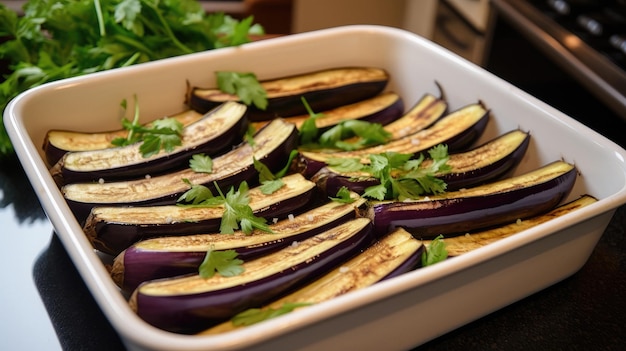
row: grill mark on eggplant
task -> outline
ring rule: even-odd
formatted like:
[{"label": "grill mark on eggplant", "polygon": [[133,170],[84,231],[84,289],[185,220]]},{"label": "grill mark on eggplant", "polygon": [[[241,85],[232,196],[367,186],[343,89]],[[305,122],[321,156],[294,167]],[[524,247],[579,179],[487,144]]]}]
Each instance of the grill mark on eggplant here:
[{"label": "grill mark on eggplant", "polygon": [[[517,221],[498,227],[478,232],[473,232],[451,237],[443,238],[446,245],[446,249],[448,253],[448,257],[454,257],[469,252],[505,238],[519,233],[525,230],[559,217],[596,202],[597,200],[593,197],[588,195],[584,195],[576,199],[558,207],[545,214]],[[428,245],[431,240],[425,240],[423,245]]]},{"label": "grill mark on eggplant", "polygon": [[[514,130],[498,137],[466,152],[450,154],[447,164],[451,166],[451,172],[437,176],[446,182],[447,192],[484,183],[501,177],[515,168],[524,156],[530,141],[530,134],[519,130]],[[366,172],[339,172],[330,167],[323,167],[310,178],[322,189],[329,194],[335,194],[340,188],[344,186],[355,192],[362,194],[367,187],[379,184],[378,179],[370,177]],[[429,159],[425,159],[422,164],[427,168],[433,161]]]},{"label": "grill mark on eggplant", "polygon": [[[85,222],[83,230],[95,248],[105,253],[116,255],[137,241],[157,236],[162,236],[166,233],[175,233],[179,235],[204,233],[218,230],[223,212],[223,206],[211,208],[198,208],[182,207],[174,205],[163,205],[159,206],[121,207],[94,207]],[[270,196],[262,194],[258,187],[249,190],[250,206],[255,214],[262,217],[280,217],[285,216],[310,203],[314,197],[315,185],[297,173],[283,178],[284,186]]]},{"label": "grill mark on eggplant", "polygon": [[314,208],[291,219],[285,219],[269,225],[273,233],[270,234],[256,230],[249,234],[245,234],[240,231],[227,235],[217,233],[179,236],[169,236],[143,240],[136,243],[124,251],[115,258],[110,272],[115,283],[125,291],[132,291],[143,281],[193,273],[197,271],[208,250],[236,250],[239,258],[245,261],[279,250],[292,243],[301,241],[311,236],[327,230],[356,217],[356,209],[362,207],[366,200],[353,193],[356,202],[348,204],[331,201]]},{"label": "grill mark on eggplant", "polygon": [[61,190],[75,215],[82,222],[92,208],[97,205],[141,205],[174,204],[177,198],[189,188],[181,179],[188,179],[194,184],[202,184],[214,190],[213,182],[217,182],[220,187],[227,187],[245,180],[254,183],[254,177],[257,173],[253,166],[252,156],[263,162],[274,171],[281,167],[290,151],[295,148],[297,141],[297,130],[293,124],[287,123],[280,119],[276,119],[258,132],[255,136],[255,146],[244,143],[230,152],[215,158],[213,162],[213,173],[198,173],[188,168],[183,170],[145,179],[139,179],[128,181],[97,183],[77,183],[64,185]]},{"label": "grill mark on eggplant", "polygon": [[[114,147],[110,142],[117,137],[126,137],[129,131],[124,129],[105,132],[90,133],[65,130],[58,130],[54,129],[47,132],[42,146],[48,165],[53,165],[57,163],[66,152],[77,151],[99,150]],[[201,119],[204,115],[192,110],[189,110],[170,116],[186,126],[193,123]],[[146,124],[147,127],[151,126],[152,122]]]},{"label": "grill mark on eggplant", "polygon": [[141,143],[121,147],[96,150],[69,152],[64,155],[54,168],[60,170],[60,174],[56,177],[59,184],[65,183],[87,181],[96,181],[100,178],[110,180],[118,180],[142,177],[147,174],[156,175],[188,166],[188,161],[194,153],[204,153],[214,156],[227,149],[229,145],[238,142],[247,128],[246,106],[232,101],[221,105],[204,115],[203,118],[183,128],[180,145],[170,152],[162,151],[147,158],[143,156],[139,150]]},{"label": "grill mark on eggplant", "polygon": [[[267,255],[243,264],[245,271],[238,276],[225,278],[217,274],[208,279],[202,278],[198,275],[193,276],[158,280],[144,283],[137,288],[131,297],[129,304],[134,311],[148,323],[165,330],[183,333],[195,333],[228,318],[248,308],[266,303],[289,290],[295,288],[324,274],[341,263],[352,257],[372,242],[370,220],[358,218],[303,241],[297,246],[290,246],[273,254]],[[298,256],[294,251],[302,252]],[[330,237],[338,238],[333,241]],[[287,262],[288,257],[293,260]]]},{"label": "grill mark on eggplant", "polygon": [[[424,246],[407,232],[402,229],[398,229],[371,245],[363,252],[352,259],[342,264],[327,274],[286,296],[272,302],[261,308],[266,309],[270,308],[277,309],[288,303],[300,303],[317,304],[347,293],[370,286],[389,277],[396,276],[407,272],[419,266]],[[199,333],[199,335],[214,335],[240,328],[233,325],[231,321],[227,321]],[[303,306],[298,308],[304,308],[308,306]]]},{"label": "grill mark on eggplant", "polygon": [[391,139],[394,140],[416,133],[432,125],[446,113],[448,106],[447,102],[443,99],[437,98],[430,94],[425,94],[410,110],[401,117],[385,126],[384,129],[392,135]]},{"label": "grill mark on eggplant", "polygon": [[[324,162],[330,158],[353,158],[358,157],[362,158],[362,162],[367,162],[368,155],[386,152],[410,153],[415,154],[422,152],[440,143],[447,143],[448,147],[451,152],[467,146],[476,139],[484,130],[488,119],[489,113],[481,104],[472,104],[454,112],[442,118],[432,126],[416,133],[399,139],[393,140],[385,144],[353,151],[329,152],[320,152],[302,151],[302,156],[308,159],[319,162]],[[457,145],[455,141],[461,141]]]},{"label": "grill mark on eggplant", "polygon": [[[260,82],[267,93],[268,104],[265,110],[260,110],[254,106],[250,106],[250,119],[254,121],[268,120],[277,117],[289,117],[303,114],[307,112],[301,101],[301,97],[305,97],[313,111],[323,111],[372,97],[382,92],[388,83],[389,77],[388,73],[383,69],[366,67],[344,67],[325,70]],[[239,101],[238,97],[229,94],[225,94],[216,89],[206,89],[193,87],[188,94],[188,101],[190,108],[200,112],[203,112],[224,101]]]}]

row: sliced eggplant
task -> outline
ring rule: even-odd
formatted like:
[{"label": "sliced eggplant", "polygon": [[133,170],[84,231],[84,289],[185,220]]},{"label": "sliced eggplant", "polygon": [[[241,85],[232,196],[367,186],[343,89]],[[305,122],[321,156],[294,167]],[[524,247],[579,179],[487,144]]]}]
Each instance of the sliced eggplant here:
[{"label": "sliced eggplant", "polygon": [[372,202],[366,215],[373,220],[376,231],[379,235],[399,227],[404,228],[418,238],[429,238],[442,234],[446,236],[463,234],[469,231],[477,230],[539,215],[552,209],[565,199],[573,187],[577,176],[577,171],[574,165],[561,161],[556,161],[533,171],[514,177],[480,186],[447,193],[417,201],[392,202]]},{"label": "sliced eggplant", "polygon": [[369,154],[380,154],[386,152],[409,153],[417,155],[439,144],[447,144],[449,152],[461,151],[475,142],[485,129],[489,118],[489,111],[480,103],[476,103],[467,106],[445,116],[429,128],[421,131],[384,144],[353,151],[330,152],[301,150],[297,168],[306,176],[310,177],[326,165],[328,160],[332,158],[361,158],[363,162],[368,162]]},{"label": "sliced eggplant", "polygon": [[189,168],[163,175],[136,180],[112,182],[79,183],[69,184],[62,187],[62,192],[71,209],[79,221],[84,220],[94,206],[113,206],[161,205],[172,204],[189,188],[181,179],[187,179],[193,184],[203,184],[215,191],[214,182],[220,187],[225,189],[246,180],[252,185],[257,177],[258,172],[254,169],[253,157],[267,165],[274,172],[283,167],[289,154],[297,145],[298,135],[295,126],[280,119],[276,119],[255,134],[253,145],[243,143],[231,151],[213,159],[213,173],[198,173]]},{"label": "sliced eggplant", "polygon": [[[448,191],[458,190],[466,187],[479,185],[499,178],[511,171],[517,166],[524,156],[530,141],[530,134],[519,130],[515,130],[504,134],[484,144],[466,152],[451,154],[447,163],[451,166],[451,172],[438,177],[446,182]],[[335,194],[340,188],[344,186],[353,191],[362,194],[367,187],[379,184],[378,180],[370,177],[366,174],[357,172],[345,173],[334,170],[330,167],[324,167],[311,178],[321,189],[330,194]],[[426,168],[433,161],[427,158],[423,163]]]},{"label": "sliced eggplant", "polygon": [[[43,144],[43,148],[48,165],[54,165],[62,158],[65,153],[72,151],[79,151],[98,150],[113,147],[111,141],[118,137],[126,137],[128,134],[128,130],[123,129],[108,132],[92,133],[63,130],[51,130],[47,133]],[[169,117],[172,117],[185,126],[193,123],[201,119],[204,115],[192,110],[188,110]],[[146,126],[150,126],[149,122]]]},{"label": "sliced eggplant", "polygon": [[[347,293],[370,286],[378,282],[403,274],[420,266],[421,258],[424,248],[420,241],[412,237],[411,234],[400,228],[382,238],[356,257],[336,268],[322,277],[296,291],[261,308],[260,310],[279,309],[288,304],[301,304],[302,307],[323,302]],[[232,319],[197,334],[200,335],[212,335],[224,333],[242,327],[233,323]]]},{"label": "sliced eggplant", "polygon": [[429,127],[447,113],[448,105],[444,99],[438,98],[430,94],[425,94],[412,108],[401,117],[390,123],[385,125],[384,129],[391,134],[391,139],[395,140],[418,132]]},{"label": "sliced eggplant", "polygon": [[[198,207],[184,207],[173,205],[122,207],[94,207],[85,223],[83,230],[95,248],[105,253],[116,255],[137,241],[158,236],[196,234],[218,231],[224,210],[223,206],[210,208]],[[268,219],[279,218],[295,213],[300,209],[305,207],[315,199],[315,184],[296,173],[283,178],[284,185],[278,190],[270,195],[265,195],[258,187],[249,190],[250,206],[257,217],[264,217]]]},{"label": "sliced eggplant", "polygon": [[[307,110],[302,102],[301,98],[305,98],[307,102],[314,111],[324,111],[363,100],[375,96],[383,91],[389,80],[389,74],[383,69],[367,67],[345,67],[330,69],[264,81],[260,82],[267,94],[268,106],[263,110],[250,106],[250,120],[255,121],[268,120],[278,117],[290,117],[306,114]],[[214,88],[208,89],[193,87],[188,94],[188,100],[190,108],[199,112],[203,113],[226,101],[240,101],[236,95],[228,94]]]},{"label": "sliced eggplant", "polygon": [[128,146],[96,150],[67,152],[53,168],[52,174],[57,180],[57,184],[91,181],[102,179],[109,181],[138,178],[148,175],[158,175],[169,171],[188,167],[189,160],[194,154],[201,153],[213,156],[228,149],[232,145],[240,142],[244,133],[247,129],[246,106],[235,102],[227,102],[206,113],[203,118],[185,127],[181,136],[181,145],[170,152],[162,151],[150,157],[143,157],[140,149],[141,143],[136,143]]},{"label": "sliced eggplant", "polygon": [[182,333],[195,333],[221,322],[246,309],[265,304],[291,289],[311,281],[350,259],[372,243],[371,222],[364,218],[358,218],[321,233],[271,254],[243,263],[245,271],[238,276],[226,277],[216,274],[209,278],[203,278],[199,275],[151,281],[143,283],[135,290],[129,302],[132,309],[149,324],[168,331]]},{"label": "sliced eggplant", "polygon": [[293,243],[301,241],[311,236],[327,230],[355,217],[357,209],[364,205],[365,200],[356,194],[352,193],[353,203],[328,202],[296,216],[290,217],[269,225],[273,233],[268,233],[256,230],[249,235],[239,231],[229,235],[219,233],[163,237],[144,240],[136,243],[127,249],[115,258],[111,271],[111,276],[122,290],[132,292],[138,285],[144,281],[193,273],[197,271],[208,250],[236,250],[239,258],[245,261],[273,252]]},{"label": "sliced eggplant", "polygon": [[[589,195],[584,195],[576,199],[565,204],[561,205],[545,214],[528,218],[521,221],[521,219],[509,224],[483,231],[470,233],[457,236],[444,238],[448,257],[454,257],[474,250],[507,237],[517,234],[524,230],[531,228],[555,218],[568,214],[576,210],[597,202],[597,199]],[[424,245],[428,245],[430,241],[425,239]]]},{"label": "sliced eggplant", "polygon": [[[317,128],[323,131],[328,129],[336,125],[345,120],[360,120],[385,125],[394,121],[403,115],[404,109],[404,103],[401,97],[397,94],[393,92],[384,92],[371,98],[325,111],[319,111],[323,115],[315,120]],[[299,130],[304,122],[311,116],[310,114],[283,118],[287,121],[294,123]],[[257,128],[267,123],[266,121],[252,123]]]}]

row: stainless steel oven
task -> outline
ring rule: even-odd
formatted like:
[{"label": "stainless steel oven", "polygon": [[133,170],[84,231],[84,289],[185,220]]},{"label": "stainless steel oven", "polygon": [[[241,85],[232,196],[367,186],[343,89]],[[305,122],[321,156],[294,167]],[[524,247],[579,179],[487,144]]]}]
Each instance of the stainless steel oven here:
[{"label": "stainless steel oven", "polygon": [[563,111],[624,146],[626,145],[626,0],[491,0],[493,18],[490,26],[491,40],[485,55],[484,65],[487,69]]}]

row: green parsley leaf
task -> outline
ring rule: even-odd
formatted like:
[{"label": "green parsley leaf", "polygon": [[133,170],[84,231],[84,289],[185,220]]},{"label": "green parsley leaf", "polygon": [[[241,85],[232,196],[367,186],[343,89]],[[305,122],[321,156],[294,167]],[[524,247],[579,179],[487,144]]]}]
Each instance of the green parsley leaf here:
[{"label": "green parsley leaf", "polygon": [[220,233],[232,234],[234,230],[239,228],[239,224],[241,224],[241,230],[246,234],[250,234],[254,228],[267,232],[271,232],[264,218],[255,216],[249,204],[248,189],[247,182],[243,181],[236,192],[232,186],[225,197],[219,188],[220,195],[224,200],[224,213],[221,220],[220,229]]},{"label": "green parsley leaf", "polygon": [[347,187],[343,186],[337,191],[336,197],[328,197],[333,201],[334,201],[342,203],[352,203],[356,200],[352,197],[351,198],[351,193],[349,189]]},{"label": "green parsley leaf", "polygon": [[269,168],[263,163],[253,157],[253,164],[255,168],[259,174],[259,182],[263,185],[261,185],[260,189],[262,193],[268,195],[273,193],[281,188],[284,184],[281,178],[289,171],[293,159],[297,156],[298,152],[297,150],[291,150],[287,163],[281,170],[274,175]]},{"label": "green parsley leaf", "polygon": [[443,238],[443,235],[440,235],[433,239],[422,255],[422,266],[427,266],[443,261],[448,257],[448,253],[446,249],[446,245]]},{"label": "green parsley leaf", "polygon": [[200,153],[202,154],[194,154],[190,160],[189,163],[190,168],[195,172],[202,173],[212,173],[213,162],[210,156]]},{"label": "green parsley leaf", "polygon": [[238,254],[235,250],[228,250],[220,251],[208,250],[206,255],[203,261],[199,267],[199,275],[204,278],[211,278],[217,273],[225,277],[230,277],[238,275],[244,272],[246,268],[242,267],[243,261],[236,258]]},{"label": "green parsley leaf", "polygon": [[177,205],[187,207],[215,207],[223,205],[223,199],[220,197],[215,197],[209,188],[203,185],[193,184],[187,179],[183,179],[184,182],[190,186],[190,190],[187,191],[180,196],[177,200]]},{"label": "green parsley leaf", "polygon": [[310,106],[305,98],[301,96],[301,100],[305,107],[308,113],[309,117],[304,121],[299,130],[299,134],[300,144],[307,145],[315,142],[318,136],[319,132],[316,123],[316,119],[320,118],[324,116],[322,113],[315,113]]},{"label": "green parsley leaf", "polygon": [[369,122],[360,120],[347,120],[339,123],[322,134],[319,138],[319,146],[327,148],[334,148],[348,151],[386,143],[391,137],[391,133],[385,130],[382,124]]},{"label": "green parsley leaf", "polygon": [[291,312],[297,308],[300,307],[312,305],[312,303],[289,303],[285,302],[280,308],[252,308],[236,314],[231,320],[232,324],[236,326],[248,326],[286,314]]},{"label": "green parsley leaf", "polygon": [[251,73],[243,73],[228,71],[218,71],[216,74],[218,87],[220,90],[229,94],[236,94],[245,105],[253,105],[264,111],[267,107],[267,93],[263,87],[257,79],[255,74]]}]

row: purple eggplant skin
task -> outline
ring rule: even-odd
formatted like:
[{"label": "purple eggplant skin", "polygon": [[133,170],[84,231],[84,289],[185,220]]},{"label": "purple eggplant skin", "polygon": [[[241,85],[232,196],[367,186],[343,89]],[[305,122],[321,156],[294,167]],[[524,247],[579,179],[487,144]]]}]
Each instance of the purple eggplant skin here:
[{"label": "purple eggplant skin", "polygon": [[[216,250],[231,249],[238,253],[238,258],[245,262],[258,257],[269,254],[295,242],[301,241],[309,237],[331,229],[344,222],[355,218],[357,211],[366,201],[354,194],[355,202],[351,204],[342,204],[335,202],[329,202],[325,204],[290,219],[285,219],[269,226],[273,233],[269,234],[256,231],[248,235],[238,232],[231,235],[219,234],[205,234],[158,238],[141,241],[131,246],[118,255],[115,259],[111,269],[111,275],[115,282],[123,291],[131,292],[144,281],[195,273],[206,256],[206,251],[212,247]],[[256,240],[251,243],[245,239],[256,236],[262,237],[263,241]],[[225,237],[224,248],[219,245],[220,239]],[[185,249],[185,242],[193,246],[189,249]]]},{"label": "purple eggplant skin", "polygon": [[[198,208],[183,209],[174,205],[166,206],[128,207],[95,207],[86,221],[83,230],[92,243],[95,249],[114,256],[138,241],[165,235],[187,235],[214,232],[219,231],[223,208]],[[317,189],[312,182],[301,178],[294,181],[293,190],[289,190],[291,197],[279,198],[282,189],[271,195],[263,195],[259,190],[251,189],[249,193],[250,205],[255,215],[270,220],[274,218],[283,218],[307,208],[315,198]],[[286,183],[287,178],[283,178]]]},{"label": "purple eggplant skin", "polygon": [[[111,141],[118,137],[127,137],[128,131],[123,129],[112,131],[94,133],[80,132],[59,129],[47,131],[42,148],[44,152],[46,161],[49,166],[55,165],[67,152],[80,151],[99,150],[113,147]],[[204,115],[192,110],[187,110],[180,113],[170,116],[186,126],[195,122],[204,117]]]},{"label": "purple eggplant skin", "polygon": [[[476,186],[500,178],[513,171],[523,158],[530,142],[530,134],[519,130],[514,130],[465,152],[451,154],[448,163],[452,168],[451,172],[438,176],[447,184],[446,191],[453,191],[472,186]],[[362,195],[367,187],[380,184],[377,179],[369,177],[360,177],[349,174],[343,174],[324,167],[310,178],[324,191],[329,194],[336,194],[341,187],[345,187]],[[507,140],[511,140],[510,145],[503,145]],[[509,152],[498,152],[502,149]],[[425,160],[425,167],[429,161]]]},{"label": "purple eggplant skin", "polygon": [[254,141],[255,147],[245,142],[229,152],[213,159],[213,173],[198,173],[189,168],[183,170],[152,177],[127,181],[67,184],[61,188],[66,201],[78,221],[82,224],[95,206],[143,206],[174,205],[177,200],[189,187],[182,180],[187,179],[194,184],[201,184],[206,186],[216,193],[215,182],[222,190],[246,181],[252,186],[258,182],[258,174],[253,165],[253,156],[266,165],[274,172],[282,168],[292,150],[297,147],[298,139],[298,132],[294,125],[281,119],[275,119],[255,134]]},{"label": "purple eggplant skin", "polygon": [[417,158],[420,154],[424,154],[429,149],[439,144],[447,144],[449,153],[460,152],[465,150],[478,140],[485,130],[490,118],[490,111],[481,103],[474,103],[466,106],[443,117],[430,127],[413,134],[388,142],[384,144],[352,151],[342,151],[332,152],[300,150],[300,154],[298,158],[296,169],[306,177],[311,177],[326,165],[326,161],[330,158],[361,158],[363,162],[368,162],[369,154],[377,154],[388,152],[411,153]]},{"label": "purple eggplant skin", "polygon": [[[562,205],[547,213],[542,215],[532,217],[501,226],[496,227],[481,231],[469,233],[457,236],[444,238],[449,259],[482,247],[505,238],[516,234],[522,231],[536,226],[558,217],[563,216],[584,207],[597,202],[597,199],[587,194],[583,194],[578,198]],[[423,245],[429,245],[429,242],[425,240]]]},{"label": "purple eggplant skin", "polygon": [[[229,149],[231,145],[239,143],[248,127],[247,110],[245,105],[233,102],[229,102],[218,106],[205,114],[201,120],[185,127],[182,139],[183,145],[177,147],[171,152],[161,152],[148,158],[143,158],[139,151],[140,143],[123,147],[89,151],[68,152],[52,169],[59,169],[57,184],[96,181],[103,179],[111,181],[139,178],[147,175],[154,176],[188,167],[189,161],[194,154],[202,153],[213,157]],[[93,167],[94,161],[101,165],[97,168]],[[207,134],[204,139],[198,137],[203,134]],[[119,162],[120,158],[126,161]],[[88,164],[88,167],[82,166]]]},{"label": "purple eggplant skin", "polygon": [[[172,332],[186,334],[196,333],[218,323],[230,318],[234,315],[247,309],[265,304],[292,289],[296,288],[313,280],[353,257],[373,243],[371,222],[364,218],[357,218],[328,231],[317,235],[303,241],[297,246],[290,246],[273,254],[244,263],[245,272],[238,276],[224,278],[217,274],[207,279],[196,276],[183,277],[145,282],[138,287],[132,295],[129,302],[132,309],[146,322],[158,328]],[[266,267],[278,265],[287,255],[298,259],[294,264],[284,268],[276,268],[259,276],[260,272],[267,271]],[[163,291],[162,287],[172,284],[177,285],[178,293],[171,290]],[[216,289],[216,282],[229,281],[228,286]],[[183,291],[191,283],[194,287],[194,291]]]},{"label": "purple eggplant skin", "polygon": [[[388,74],[384,69],[364,67],[346,67],[314,72],[261,82],[267,94],[268,105],[263,111],[255,106],[250,106],[250,112],[249,117],[251,121],[261,121],[270,120],[277,117],[290,117],[306,114],[307,111],[301,99],[305,99],[313,111],[319,112],[354,103],[377,95],[385,89],[390,79]],[[201,113],[209,110],[217,104],[229,100],[238,101],[238,97],[224,93],[216,89],[203,89],[195,87],[188,93],[188,102],[190,108]]]},{"label": "purple eggplant skin", "polygon": [[[475,230],[491,227],[542,214],[551,210],[567,197],[574,185],[577,175],[577,169],[572,165],[559,160],[530,173],[538,175],[533,182],[517,181],[513,178],[503,180],[496,183],[445,194],[439,198],[410,202],[388,202],[372,203],[367,215],[373,220],[376,232],[380,235],[401,226],[420,239],[428,239],[441,234],[449,236],[462,234]],[[480,195],[462,195],[469,191]],[[496,190],[509,183],[506,190]]]}]

